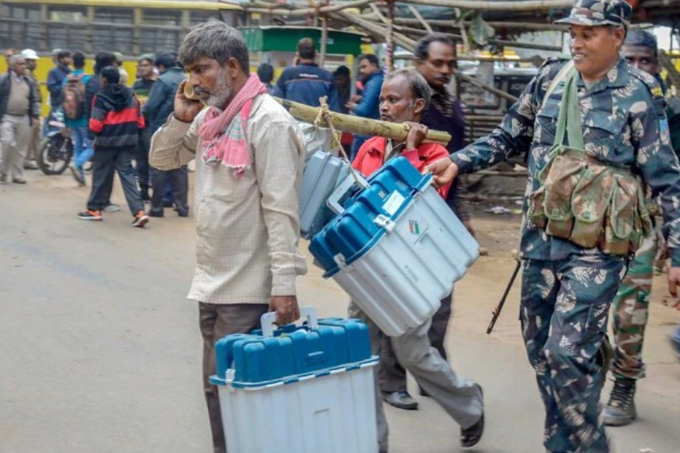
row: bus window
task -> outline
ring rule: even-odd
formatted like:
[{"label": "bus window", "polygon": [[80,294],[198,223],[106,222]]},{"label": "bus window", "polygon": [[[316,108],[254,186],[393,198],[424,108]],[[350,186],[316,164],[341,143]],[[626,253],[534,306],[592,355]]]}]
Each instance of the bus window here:
[{"label": "bus window", "polygon": [[220,13],[217,11],[202,11],[199,10],[195,11],[190,11],[190,24],[192,27],[201,23],[206,22],[211,19],[215,19],[220,20]]},{"label": "bus window", "polygon": [[167,50],[176,51],[180,43],[182,12],[177,10],[149,9],[142,12],[140,51],[143,53],[149,52],[156,53],[160,51]]},{"label": "bus window", "polygon": [[88,41],[87,36],[88,23],[87,22],[87,7],[53,6],[48,8],[47,44],[49,49],[59,48],[73,50],[84,50],[84,44]]},{"label": "bus window", "polygon": [[17,6],[13,4],[0,4],[0,11],[0,47],[5,48],[13,47],[18,48],[40,48],[40,9],[39,5],[27,5]]},{"label": "bus window", "polygon": [[94,52],[104,51],[119,52],[129,55],[133,53],[133,40],[134,18],[133,9],[127,8],[95,8],[93,27],[93,48]]}]

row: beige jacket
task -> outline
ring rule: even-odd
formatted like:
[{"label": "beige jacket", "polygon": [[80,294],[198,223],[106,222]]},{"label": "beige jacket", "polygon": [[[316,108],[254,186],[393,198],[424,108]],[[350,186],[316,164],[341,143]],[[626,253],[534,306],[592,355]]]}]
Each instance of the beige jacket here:
[{"label": "beige jacket", "polygon": [[217,304],[267,304],[272,296],[296,295],[295,277],[307,273],[305,258],[298,250],[299,234],[298,195],[306,149],[304,138],[292,117],[268,95],[264,94],[255,98],[248,121],[246,135],[253,164],[241,178],[236,177],[232,170],[221,164],[214,166],[206,165],[202,157],[202,138],[197,134],[205,116],[203,111],[191,124],[183,123],[173,117],[153,136],[150,155],[150,165],[161,170],[176,169],[196,158],[195,208],[197,239],[195,274],[188,298],[202,302]]}]

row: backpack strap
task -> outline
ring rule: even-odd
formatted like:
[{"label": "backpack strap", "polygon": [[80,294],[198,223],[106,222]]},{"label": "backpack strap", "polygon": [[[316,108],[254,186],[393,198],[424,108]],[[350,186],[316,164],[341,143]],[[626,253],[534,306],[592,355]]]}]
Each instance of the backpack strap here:
[{"label": "backpack strap", "polygon": [[570,71],[574,68],[574,64],[573,60],[569,60],[560,70],[553,80],[551,82],[544,96],[541,106],[542,109],[549,98],[561,82],[566,79]]}]

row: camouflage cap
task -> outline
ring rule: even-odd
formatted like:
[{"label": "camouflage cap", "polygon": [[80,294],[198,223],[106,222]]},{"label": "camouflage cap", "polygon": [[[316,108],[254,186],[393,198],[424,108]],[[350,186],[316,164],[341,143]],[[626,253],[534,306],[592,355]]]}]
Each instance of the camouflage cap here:
[{"label": "camouflage cap", "polygon": [[589,26],[628,26],[632,13],[632,8],[625,0],[576,0],[573,8],[570,14],[567,18],[555,21],[555,24],[567,24]]}]

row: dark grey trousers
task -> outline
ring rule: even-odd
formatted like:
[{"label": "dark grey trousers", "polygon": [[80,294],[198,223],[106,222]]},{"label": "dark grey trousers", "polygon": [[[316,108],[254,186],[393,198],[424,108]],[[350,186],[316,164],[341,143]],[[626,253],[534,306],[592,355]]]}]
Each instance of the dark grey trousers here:
[{"label": "dark grey trousers", "polygon": [[[380,363],[378,369],[378,381],[381,392],[386,394],[401,391],[407,391],[406,369],[400,364],[394,351],[391,339],[387,335],[382,335],[380,341]],[[431,326],[428,332],[431,346],[435,348],[443,359],[447,361],[447,355],[444,346],[444,342],[452,310],[452,304],[453,294],[442,300],[440,308],[433,317]]]},{"label": "dark grey trousers", "polygon": [[199,319],[202,336],[204,341],[203,356],[203,378],[205,394],[212,433],[214,449],[214,453],[226,453],[226,441],[223,426],[219,399],[217,387],[212,385],[209,380],[210,376],[216,374],[215,353],[215,342],[226,335],[238,333],[248,333],[254,329],[260,327],[260,316],[268,311],[268,304],[233,304],[229,305],[217,304],[210,304],[199,302]]}]

